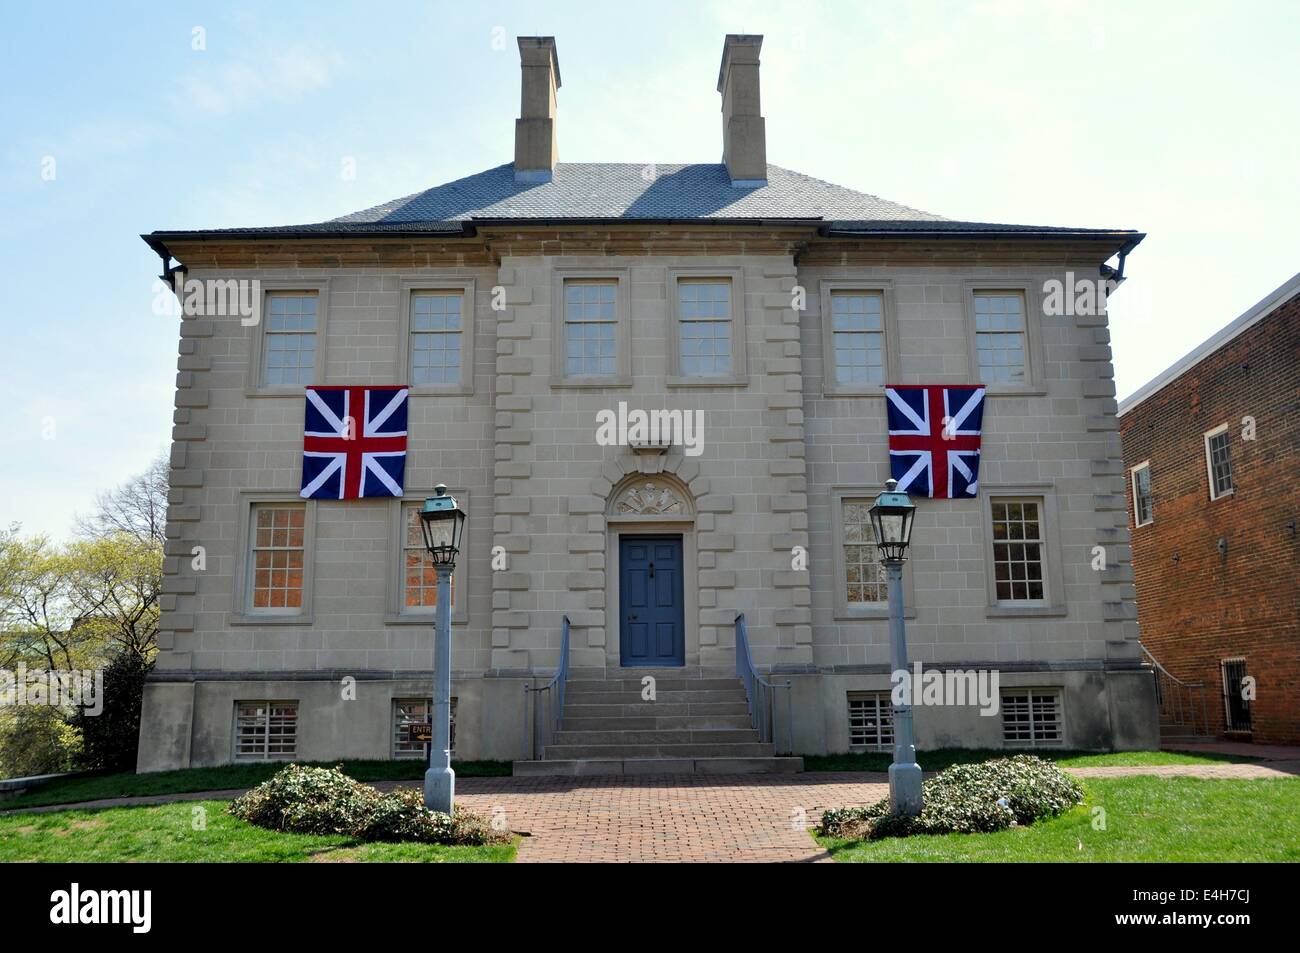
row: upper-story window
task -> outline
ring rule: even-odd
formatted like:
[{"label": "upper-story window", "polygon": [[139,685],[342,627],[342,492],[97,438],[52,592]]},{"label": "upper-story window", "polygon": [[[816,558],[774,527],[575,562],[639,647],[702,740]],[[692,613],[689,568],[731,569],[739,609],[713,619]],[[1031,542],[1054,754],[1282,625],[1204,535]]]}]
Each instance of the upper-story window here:
[{"label": "upper-story window", "polygon": [[410,299],[410,353],[409,381],[412,386],[460,384],[461,379],[461,363],[463,359],[463,314],[464,296],[462,292],[412,291]]},{"label": "upper-story window", "polygon": [[[421,504],[417,502],[402,503],[403,539],[401,566],[402,578],[402,598],[401,613],[427,613],[435,610],[437,601],[437,576],[432,558],[425,546],[420,519]],[[455,609],[455,573],[450,581],[451,593],[451,606]]]},{"label": "upper-story window", "polygon": [[684,377],[729,377],[732,373],[732,318],[731,285],[728,280],[702,279],[683,279],[678,282],[679,308],[678,314],[680,325],[678,330],[680,375]]},{"label": "upper-story window", "polygon": [[1131,480],[1133,503],[1134,524],[1138,527],[1146,525],[1153,521],[1153,504],[1152,481],[1150,465],[1148,461],[1133,467],[1131,471]]},{"label": "upper-story window", "polygon": [[589,281],[571,280],[564,283],[564,306],[566,375],[572,377],[613,376],[616,371],[616,335],[617,329],[616,298],[617,284],[611,281]]},{"label": "upper-story window", "polygon": [[1044,558],[1045,539],[1040,500],[1028,498],[996,498],[991,501],[993,556],[996,600],[1000,603],[1037,602],[1045,599]]},{"label": "upper-story window", "polygon": [[885,341],[883,295],[879,293],[842,292],[832,292],[830,297],[835,381],[840,385],[885,384]]},{"label": "upper-story window", "polygon": [[848,606],[882,604],[888,602],[887,585],[869,515],[872,500],[868,498],[860,499],[845,498],[841,501],[843,524],[843,556],[845,572],[845,601]]},{"label": "upper-story window", "polygon": [[980,381],[989,384],[1024,384],[1027,380],[1027,352],[1025,295],[1017,290],[1011,292],[976,290],[974,294],[975,347]]},{"label": "upper-story window", "polygon": [[303,612],[305,585],[305,503],[262,503],[252,505],[251,559],[252,575],[250,590],[251,610],[256,613],[297,614]]},{"label": "upper-story window", "polygon": [[317,361],[318,299],[316,294],[275,292],[267,294],[264,336],[262,350],[261,384],[266,387],[293,387],[315,383]]},{"label": "upper-story window", "polygon": [[1210,496],[1212,500],[1232,493],[1234,488],[1228,428],[1226,424],[1207,432],[1204,436],[1206,458]]}]

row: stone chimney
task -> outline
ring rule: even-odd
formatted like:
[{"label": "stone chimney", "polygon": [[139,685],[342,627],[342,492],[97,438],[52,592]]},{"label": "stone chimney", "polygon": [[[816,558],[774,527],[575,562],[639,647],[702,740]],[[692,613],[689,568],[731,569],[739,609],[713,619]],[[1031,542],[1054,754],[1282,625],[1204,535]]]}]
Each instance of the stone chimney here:
[{"label": "stone chimney", "polygon": [[761,114],[759,73],[762,36],[729,34],[725,38],[717,88],[722,97],[723,135],[723,159],[734,187],[754,187],[768,184],[765,140],[765,122]]},{"label": "stone chimney", "polygon": [[555,38],[549,37],[518,37],[518,44],[521,60],[522,85],[520,118],[516,120],[514,170],[515,181],[525,183],[550,182],[558,159],[556,129],[557,91],[561,84]]}]

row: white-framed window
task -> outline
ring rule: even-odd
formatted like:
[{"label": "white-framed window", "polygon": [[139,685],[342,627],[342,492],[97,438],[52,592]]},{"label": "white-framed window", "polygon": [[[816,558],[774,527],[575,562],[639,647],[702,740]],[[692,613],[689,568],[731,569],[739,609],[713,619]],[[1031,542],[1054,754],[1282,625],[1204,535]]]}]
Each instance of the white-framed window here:
[{"label": "white-framed window", "polygon": [[1151,471],[1149,460],[1135,466],[1131,470],[1131,487],[1132,491],[1134,523],[1137,528],[1153,522],[1154,512]]},{"label": "white-framed window", "polygon": [[617,312],[618,284],[615,280],[593,279],[567,279],[563,282],[564,294],[564,317],[565,377],[614,377],[618,371],[617,337],[618,323]]},{"label": "white-framed window", "polygon": [[847,606],[879,605],[888,603],[887,579],[875,539],[869,514],[873,499],[842,498],[841,505],[845,599]]},{"label": "white-framed window", "polygon": [[[432,699],[426,698],[399,698],[393,700],[393,734],[392,757],[396,759],[416,759],[425,757],[426,742],[420,740],[411,729],[413,725],[431,725],[432,713]],[[453,697],[450,701],[450,727],[451,751],[455,752],[457,699]]]},{"label": "white-framed window", "polygon": [[464,293],[460,291],[413,291],[410,296],[410,346],[409,382],[412,387],[460,384],[462,379],[464,303]]},{"label": "white-framed window", "polygon": [[1212,500],[1231,494],[1234,489],[1228,425],[1224,424],[1204,434],[1205,451],[1210,498]]},{"label": "white-framed window", "polygon": [[318,316],[318,294],[274,291],[266,294],[260,384],[270,388],[293,387],[316,383]]},{"label": "white-framed window", "polygon": [[677,281],[678,305],[678,369],[681,377],[731,377],[733,372],[732,339],[732,287],[729,279],[683,278]]},{"label": "white-framed window", "polygon": [[992,525],[992,550],[996,601],[1000,603],[1039,602],[1045,599],[1045,536],[1043,525],[1041,500],[1030,498],[994,498],[990,501]]},{"label": "white-framed window", "polygon": [[832,341],[831,352],[834,358],[833,376],[836,385],[851,387],[886,383],[886,350],[884,316],[884,295],[879,292],[864,292],[844,290],[830,292],[830,313]]},{"label": "white-framed window", "polygon": [[1060,689],[1013,689],[1000,692],[1000,702],[1004,743],[1015,746],[1058,745],[1062,743],[1063,736]]},{"label": "white-framed window", "polygon": [[973,294],[974,336],[979,379],[982,383],[1022,385],[1028,382],[1028,355],[1025,294],[1019,291],[975,290]]},{"label": "white-framed window", "polygon": [[[436,609],[437,583],[436,572],[432,559],[424,543],[420,517],[422,503],[415,501],[402,502],[402,523],[403,529],[401,563],[402,578],[401,589],[401,613],[433,613]],[[450,581],[452,610],[454,614],[456,603],[456,576],[454,572]]]},{"label": "white-framed window", "polygon": [[849,692],[847,696],[850,746],[854,748],[877,750],[886,749],[894,745],[893,711],[889,692]]},{"label": "white-framed window", "polygon": [[236,701],[234,754],[235,760],[266,760],[289,759],[295,757],[298,719],[298,701],[271,701]]},{"label": "white-framed window", "polygon": [[275,502],[271,503],[254,503],[251,507],[249,603],[251,612],[261,614],[298,614],[304,610],[306,543],[306,503]]}]

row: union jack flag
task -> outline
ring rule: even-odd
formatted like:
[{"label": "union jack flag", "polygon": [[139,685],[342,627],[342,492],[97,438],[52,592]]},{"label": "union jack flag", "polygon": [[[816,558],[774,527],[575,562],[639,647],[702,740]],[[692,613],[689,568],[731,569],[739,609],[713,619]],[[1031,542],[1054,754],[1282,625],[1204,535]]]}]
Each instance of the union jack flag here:
[{"label": "union jack flag", "polygon": [[898,481],[897,491],[934,498],[967,498],[977,496],[982,422],[985,389],[983,385],[886,387],[891,477]]},{"label": "union jack flag", "polygon": [[356,499],[366,497],[400,497],[403,493],[407,435],[407,386],[307,386],[301,497],[311,499]]}]

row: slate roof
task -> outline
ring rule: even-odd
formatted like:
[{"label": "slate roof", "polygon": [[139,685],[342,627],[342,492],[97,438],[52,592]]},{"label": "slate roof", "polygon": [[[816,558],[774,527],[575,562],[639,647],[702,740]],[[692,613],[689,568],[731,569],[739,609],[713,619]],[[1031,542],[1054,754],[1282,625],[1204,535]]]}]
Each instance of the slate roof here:
[{"label": "slate roof", "polygon": [[285,226],[154,232],[144,238],[161,253],[167,239],[309,237],[396,233],[405,234],[465,233],[477,223],[526,222],[680,222],[684,221],[813,223],[831,234],[986,235],[1038,234],[1141,239],[1140,233],[1106,229],[1087,229],[955,221],[769,164],[766,186],[733,188],[724,164],[560,163],[548,183],[517,183],[510,163],[325,222]]}]

